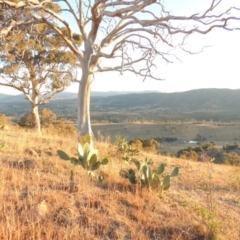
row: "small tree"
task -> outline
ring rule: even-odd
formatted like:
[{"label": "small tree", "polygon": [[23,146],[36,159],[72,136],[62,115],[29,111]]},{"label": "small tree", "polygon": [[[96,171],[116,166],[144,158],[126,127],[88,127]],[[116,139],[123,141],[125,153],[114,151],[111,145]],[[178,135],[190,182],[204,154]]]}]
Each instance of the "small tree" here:
[{"label": "small tree", "polygon": [[[61,92],[70,84],[73,79],[73,70],[77,63],[77,58],[71,51],[67,51],[63,44],[62,39],[57,36],[49,27],[49,26],[43,23],[39,23],[37,24],[28,24],[24,30],[19,26],[13,29],[6,34],[4,39],[0,42],[1,54],[1,64],[2,62],[1,72],[0,85],[14,88],[23,93],[31,105],[31,121],[28,126],[33,128],[40,133],[41,127],[38,109],[39,106],[44,104],[51,100],[55,94]],[[17,10],[15,14],[19,14],[21,18],[28,17],[32,13],[29,11]],[[59,11],[60,9],[58,5],[54,5],[52,4],[47,7],[53,11]],[[78,44],[81,44],[81,39],[79,39]]]}]

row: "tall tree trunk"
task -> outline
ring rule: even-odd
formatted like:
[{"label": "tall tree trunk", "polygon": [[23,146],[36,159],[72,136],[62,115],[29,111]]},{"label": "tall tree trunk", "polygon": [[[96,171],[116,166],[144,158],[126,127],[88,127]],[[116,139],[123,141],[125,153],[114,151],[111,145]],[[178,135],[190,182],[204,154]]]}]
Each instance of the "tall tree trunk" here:
[{"label": "tall tree trunk", "polygon": [[38,106],[37,106],[33,104],[32,105],[32,111],[31,109],[32,117],[32,129],[39,133],[41,133],[40,117],[39,116]]},{"label": "tall tree trunk", "polygon": [[89,135],[90,139],[90,143],[92,144],[92,137],[93,135],[91,127],[90,116],[90,101],[91,87],[91,83],[93,79],[93,75],[89,73],[89,70],[86,66],[85,70],[83,67],[82,72],[82,76],[81,81],[79,85],[78,98],[78,128],[79,136],[82,136]]},{"label": "tall tree trunk", "polygon": [[32,92],[32,111],[31,109],[32,117],[32,129],[39,133],[41,133],[40,116],[39,117],[38,102],[38,96],[39,98],[38,91],[38,87],[36,86],[34,86]]}]

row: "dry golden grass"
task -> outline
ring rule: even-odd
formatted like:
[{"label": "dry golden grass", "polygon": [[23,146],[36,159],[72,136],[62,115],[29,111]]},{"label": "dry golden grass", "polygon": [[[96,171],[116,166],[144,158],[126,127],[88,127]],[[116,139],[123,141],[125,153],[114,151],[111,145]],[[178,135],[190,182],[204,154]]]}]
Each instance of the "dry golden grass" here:
[{"label": "dry golden grass", "polygon": [[[126,240],[169,239],[240,239],[240,168],[192,162],[184,160],[163,157],[149,153],[141,153],[138,159],[151,158],[155,164],[162,162],[166,164],[169,171],[175,166],[180,166],[180,176],[173,179],[171,188],[163,194],[163,198],[159,199],[154,192],[150,192],[145,189],[138,191],[126,180],[119,176],[120,169],[127,168],[115,146],[107,142],[95,142],[95,147],[99,149],[100,158],[106,157],[110,158],[110,163],[99,170],[105,175],[106,181],[102,184],[90,180],[82,168],[59,159],[56,152],[59,148],[73,156],[76,151],[76,138],[62,138],[55,136],[39,136],[14,127],[9,131],[0,131],[0,143],[6,143],[8,148],[0,151],[0,239],[16,240],[31,239],[65,239],[69,240],[82,239],[122,239]],[[69,193],[70,170],[74,170],[76,187],[73,193]]]}]

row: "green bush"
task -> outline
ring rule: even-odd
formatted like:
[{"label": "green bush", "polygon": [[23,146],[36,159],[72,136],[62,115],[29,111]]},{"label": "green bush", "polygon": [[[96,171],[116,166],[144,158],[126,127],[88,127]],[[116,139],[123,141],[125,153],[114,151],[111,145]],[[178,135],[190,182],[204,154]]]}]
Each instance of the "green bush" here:
[{"label": "green bush", "polygon": [[240,155],[235,152],[232,152],[228,153],[223,153],[223,163],[228,165],[239,166],[240,166]]},{"label": "green bush", "polygon": [[5,126],[7,124],[7,120],[5,115],[4,114],[0,114],[0,126]]},{"label": "green bush", "polygon": [[30,113],[25,114],[18,122],[18,125],[22,127],[29,128],[31,128],[32,124],[32,114]]}]

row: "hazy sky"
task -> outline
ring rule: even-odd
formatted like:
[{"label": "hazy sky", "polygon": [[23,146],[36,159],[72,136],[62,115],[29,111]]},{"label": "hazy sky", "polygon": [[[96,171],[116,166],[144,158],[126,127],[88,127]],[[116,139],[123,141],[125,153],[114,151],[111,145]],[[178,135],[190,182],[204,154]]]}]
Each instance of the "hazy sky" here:
[{"label": "hazy sky", "polygon": [[[232,32],[219,30],[215,30],[207,35],[201,35],[197,34],[190,38],[188,42],[188,49],[199,51],[203,46],[207,46],[211,45],[211,47],[205,48],[204,52],[196,55],[190,55],[183,53],[178,53],[178,56],[181,60],[181,62],[176,61],[172,64],[167,64],[160,62],[157,70],[160,76],[166,80],[162,81],[150,80],[143,82],[141,78],[134,75],[126,74],[122,76],[116,73],[101,74],[97,75],[92,85],[92,91],[132,91],[155,90],[166,92],[186,91],[186,90],[202,88],[223,88],[240,89],[240,75],[239,71],[240,49],[240,31],[236,31]],[[166,5],[173,14],[178,12],[185,13],[195,13],[205,6],[204,4],[210,3],[210,0],[181,0],[167,0]],[[229,6],[234,5],[240,7],[240,0],[224,0],[223,2]],[[12,89],[0,86],[0,93],[13,93]],[[78,88],[78,84],[74,84],[66,90],[68,91],[77,92]]]}]

